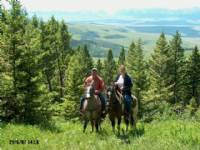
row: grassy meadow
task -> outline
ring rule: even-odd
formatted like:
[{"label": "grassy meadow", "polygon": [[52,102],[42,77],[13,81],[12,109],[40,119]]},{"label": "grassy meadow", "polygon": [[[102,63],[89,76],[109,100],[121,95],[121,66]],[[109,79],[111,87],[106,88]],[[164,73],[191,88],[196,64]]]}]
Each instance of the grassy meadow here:
[{"label": "grassy meadow", "polygon": [[[73,121],[68,121],[57,120],[53,128],[46,128],[46,129],[36,126],[8,123],[10,124],[1,124],[0,131],[0,149],[3,150],[65,150],[110,150],[176,150],[200,150],[200,122],[175,118],[174,119],[169,119],[155,120],[150,123],[144,123],[143,121],[139,121],[137,125],[137,129],[127,132],[123,132],[119,135],[112,132],[110,124],[107,119],[102,125],[102,130],[98,133],[91,133],[91,128],[89,124],[85,134],[82,131],[82,126],[79,120]],[[23,140],[37,139],[39,142],[39,144],[9,144],[9,141],[14,139]],[[122,124],[122,128],[125,128],[124,124]]]}]

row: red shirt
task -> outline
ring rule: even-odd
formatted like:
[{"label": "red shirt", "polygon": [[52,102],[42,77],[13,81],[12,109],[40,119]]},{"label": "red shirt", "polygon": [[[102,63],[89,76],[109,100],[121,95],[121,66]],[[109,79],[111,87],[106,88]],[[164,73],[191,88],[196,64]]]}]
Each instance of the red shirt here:
[{"label": "red shirt", "polygon": [[84,83],[84,87],[88,86],[89,85],[94,81],[94,86],[95,90],[102,91],[104,88],[104,83],[103,79],[99,76],[96,76],[94,79],[92,75],[91,75],[85,79]]}]

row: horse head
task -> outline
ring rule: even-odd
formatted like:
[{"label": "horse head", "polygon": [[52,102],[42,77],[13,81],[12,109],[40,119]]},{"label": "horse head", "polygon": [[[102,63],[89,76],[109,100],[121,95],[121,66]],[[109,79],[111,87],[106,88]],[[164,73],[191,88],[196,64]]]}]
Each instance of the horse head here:
[{"label": "horse head", "polygon": [[93,82],[88,86],[86,87],[85,94],[85,98],[88,99],[89,99],[94,96],[95,92],[95,90]]}]

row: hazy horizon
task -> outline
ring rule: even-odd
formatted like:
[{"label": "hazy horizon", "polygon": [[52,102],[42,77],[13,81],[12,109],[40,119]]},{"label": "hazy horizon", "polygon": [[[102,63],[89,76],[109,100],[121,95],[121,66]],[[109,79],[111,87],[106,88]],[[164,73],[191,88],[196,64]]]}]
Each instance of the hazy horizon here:
[{"label": "hazy horizon", "polygon": [[[28,12],[37,11],[65,11],[72,12],[87,11],[91,11],[95,12],[102,11],[111,14],[115,13],[121,10],[128,9],[139,9],[137,10],[146,9],[169,9],[173,10],[186,9],[200,8],[200,0],[175,0],[177,1],[171,0],[150,0],[152,1],[142,0],[139,1],[135,0],[100,0],[102,1],[94,0],[55,0],[41,0],[19,0],[23,6]],[[2,0],[3,4],[7,7],[6,1],[7,0]]]}]

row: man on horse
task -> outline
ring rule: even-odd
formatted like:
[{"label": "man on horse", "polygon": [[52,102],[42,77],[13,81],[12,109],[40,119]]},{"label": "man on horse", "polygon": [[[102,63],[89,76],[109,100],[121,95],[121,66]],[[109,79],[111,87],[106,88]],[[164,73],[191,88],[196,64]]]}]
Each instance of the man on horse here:
[{"label": "man on horse", "polygon": [[[84,81],[84,88],[85,88],[92,83],[94,84],[95,94],[99,96],[101,102],[102,108],[102,116],[106,115],[105,114],[105,103],[106,105],[105,99],[102,93],[104,89],[104,83],[103,79],[99,76],[96,68],[92,68],[91,75],[87,77]],[[82,115],[82,110],[83,104],[85,97],[82,96],[80,99],[81,104],[80,105],[80,112]]]},{"label": "man on horse", "polygon": [[131,89],[133,85],[132,82],[131,78],[126,72],[125,66],[123,65],[121,65],[119,69],[119,76],[118,74],[115,80],[115,85],[117,85],[123,96],[125,107],[125,109],[126,113],[130,113],[131,107],[131,103],[133,99],[131,95]]}]

